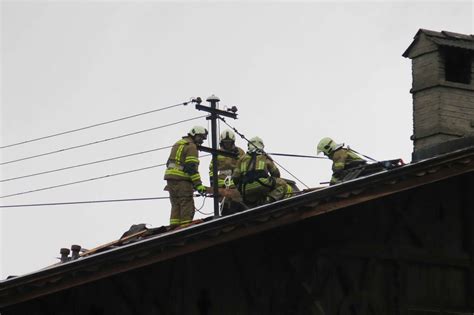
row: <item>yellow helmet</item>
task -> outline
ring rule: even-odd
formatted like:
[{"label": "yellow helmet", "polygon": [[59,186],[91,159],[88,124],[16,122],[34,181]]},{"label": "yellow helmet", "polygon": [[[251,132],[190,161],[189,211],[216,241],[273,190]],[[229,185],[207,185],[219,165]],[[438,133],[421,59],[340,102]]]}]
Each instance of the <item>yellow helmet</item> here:
[{"label": "yellow helmet", "polygon": [[235,141],[235,135],[233,131],[229,129],[225,129],[225,130],[221,132],[220,137],[220,141],[226,140],[230,140]]},{"label": "yellow helmet", "polygon": [[248,145],[248,152],[252,153],[254,152],[261,151],[259,152],[263,151],[264,147],[264,144],[262,139],[258,137],[254,137],[250,139]]},{"label": "yellow helmet", "polygon": [[191,136],[200,135],[205,135],[207,138],[208,133],[207,129],[201,126],[194,126],[189,132],[188,134]]},{"label": "yellow helmet", "polygon": [[317,154],[319,154],[322,152],[326,155],[328,155],[339,147],[341,146],[339,145],[337,145],[332,139],[328,137],[323,137],[319,142],[317,146]]}]

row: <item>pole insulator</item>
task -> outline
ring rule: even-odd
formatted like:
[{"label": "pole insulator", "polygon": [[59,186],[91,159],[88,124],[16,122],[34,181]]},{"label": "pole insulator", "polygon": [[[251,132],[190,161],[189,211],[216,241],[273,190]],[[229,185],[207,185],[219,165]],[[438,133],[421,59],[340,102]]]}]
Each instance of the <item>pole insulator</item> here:
[{"label": "pole insulator", "polygon": [[209,102],[218,102],[221,100],[218,97],[213,94],[207,98],[206,101]]}]

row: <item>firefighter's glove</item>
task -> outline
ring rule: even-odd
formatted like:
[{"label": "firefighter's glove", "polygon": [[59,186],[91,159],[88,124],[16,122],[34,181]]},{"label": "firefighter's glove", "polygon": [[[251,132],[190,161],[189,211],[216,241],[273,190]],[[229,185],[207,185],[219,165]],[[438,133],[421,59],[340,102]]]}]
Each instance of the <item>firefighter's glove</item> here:
[{"label": "firefighter's glove", "polygon": [[195,187],[195,189],[201,196],[205,196],[207,191],[207,189],[204,185],[200,184]]}]

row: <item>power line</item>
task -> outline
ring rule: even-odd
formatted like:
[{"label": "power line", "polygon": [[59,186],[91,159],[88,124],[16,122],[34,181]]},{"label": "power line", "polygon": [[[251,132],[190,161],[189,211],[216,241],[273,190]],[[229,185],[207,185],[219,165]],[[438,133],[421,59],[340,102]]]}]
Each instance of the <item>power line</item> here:
[{"label": "power line", "polygon": [[290,154],[284,153],[276,153],[272,152],[271,154],[270,152],[267,154],[275,156],[294,157],[303,158],[322,159],[324,159],[328,160],[328,158],[327,157],[323,157],[310,155]]},{"label": "power line", "polygon": [[128,157],[139,155],[162,150],[167,149],[172,147],[172,144],[171,146],[167,146],[153,149],[124,155],[110,158],[101,160],[94,161],[86,163],[70,166],[56,169],[37,173],[21,176],[0,180],[0,182],[4,182],[16,180],[31,177],[47,174],[60,171],[76,168],[95,164],[111,161]]},{"label": "power line", "polygon": [[201,214],[206,215],[211,215],[215,214],[213,212],[209,213],[208,213],[201,211],[205,205],[205,203],[207,196],[204,196],[201,206],[198,208],[195,207],[195,209],[193,209]]},{"label": "power line", "polygon": [[[235,132],[243,139],[250,143],[250,141],[241,133],[234,127],[228,124],[224,118],[220,117],[217,117],[221,120],[229,127]],[[307,188],[309,189],[310,187],[308,186],[297,177],[293,174],[290,172],[280,164],[274,160],[272,159],[273,161],[290,175]],[[268,153],[264,152],[262,152],[266,155],[268,155]]]},{"label": "power line", "polygon": [[22,158],[1,163],[0,165],[4,165],[17,162],[35,158],[62,152],[79,148],[114,140],[130,136],[168,127],[182,123],[206,117],[206,115],[202,115],[195,117],[191,118],[155,127],[134,132],[114,137],[96,141],[80,145],[70,147],[58,150],[48,152],[40,154]]},{"label": "power line", "polygon": [[98,177],[91,178],[83,180],[71,182],[63,184],[52,186],[37,189],[33,190],[16,193],[7,195],[0,196],[0,199],[15,196],[32,193],[47,190],[58,188],[71,185],[88,182],[106,178],[127,174],[140,171],[154,168],[166,165],[166,163],[162,163],[164,164],[159,164],[146,167],[127,171],[116,173],[111,174]]},{"label": "power line", "polygon": [[372,158],[366,155],[360,153],[356,151],[348,146],[347,149],[359,155],[360,156],[367,158],[367,159],[372,161],[373,162],[379,162],[379,161]]},{"label": "power line", "polygon": [[23,144],[29,143],[54,137],[71,133],[88,129],[99,126],[121,121],[128,119],[133,118],[144,115],[169,109],[180,106],[186,105],[195,100],[185,102],[156,109],[128,116],[123,117],[116,119],[103,122],[75,129],[54,134],[28,140],[7,145],[3,146],[0,146],[0,149],[16,146]]},{"label": "power line", "polygon": [[[116,199],[94,200],[79,201],[59,202],[42,203],[28,204],[20,204],[4,205],[0,205],[0,208],[9,208],[30,207],[55,206],[85,204],[104,203],[125,202],[148,201],[169,199],[169,196],[160,196],[156,197],[148,197],[136,198]],[[207,197],[205,195],[201,207],[194,209],[198,212],[205,215],[210,215],[214,213],[205,213],[200,211],[204,207],[205,201]],[[300,191],[296,192],[292,192],[291,195],[298,195],[308,193],[307,191]],[[193,197],[203,197],[198,194],[194,194]]]},{"label": "power line", "polygon": [[122,202],[133,201],[141,201],[154,200],[167,199],[170,197],[150,197],[146,198],[137,198],[121,199],[99,200],[80,201],[62,202],[43,203],[33,204],[24,204],[4,205],[0,205],[0,208],[5,208],[28,207],[48,206],[71,205],[81,204],[102,203]]},{"label": "power line", "polygon": [[309,189],[310,187],[308,186],[297,177],[284,167],[276,161],[274,160],[272,161],[284,170],[290,175],[298,181],[307,188]]},{"label": "power line", "polygon": [[[161,163],[163,164],[159,164],[132,170],[101,176],[87,179],[78,181],[71,182],[63,184],[46,187],[41,188],[33,190],[16,193],[7,195],[0,196],[0,199],[10,197],[26,194],[53,189],[68,186],[81,183],[89,182],[93,181],[112,177],[116,176],[123,175],[140,171],[154,168],[164,166],[167,164],[165,163]],[[200,156],[200,158],[209,156],[209,154],[204,155]]]},{"label": "power line", "polygon": [[[4,205],[0,205],[0,208],[10,208],[29,207],[52,206],[70,205],[85,204],[102,203],[125,202],[145,201],[158,200],[169,199],[169,196],[162,196],[158,197],[151,197],[137,198],[117,199],[95,200],[80,201],[60,202],[43,203],[29,204],[22,204]],[[199,197],[202,195],[195,194],[194,197]]]}]

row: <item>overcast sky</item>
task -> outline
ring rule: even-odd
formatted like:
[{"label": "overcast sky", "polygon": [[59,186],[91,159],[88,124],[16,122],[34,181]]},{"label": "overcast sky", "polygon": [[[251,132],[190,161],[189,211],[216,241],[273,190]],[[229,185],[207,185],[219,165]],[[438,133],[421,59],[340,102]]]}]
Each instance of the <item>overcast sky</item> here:
[{"label": "overcast sky", "polygon": [[[473,34],[473,5],[471,1],[420,2],[258,2],[167,2],[25,1],[1,1],[1,142],[2,146],[183,102],[194,96],[207,97],[213,93],[221,99],[220,106],[238,106],[239,120],[229,122],[248,137],[261,136],[269,152],[314,155],[319,138],[329,136],[377,159],[401,158],[410,162],[412,125],[411,62],[401,56],[419,28]],[[61,248],[76,244],[90,248],[116,239],[134,223],[147,223],[154,227],[168,224],[170,209],[169,200],[0,209],[0,278],[32,272],[55,262]],[[173,144],[195,124],[207,125],[205,118],[153,131],[64,152],[0,166],[0,180],[109,158]],[[115,177],[1,199],[0,204],[5,205],[168,196],[164,191],[163,166]],[[0,150],[2,163],[8,161],[105,139],[202,115],[191,106],[184,106],[70,134]],[[0,183],[2,196],[141,168],[166,162],[169,152],[165,150],[74,169]],[[311,159],[275,158],[309,187],[330,179],[330,161]],[[209,158],[203,158],[200,168],[205,184],[209,183],[207,172]],[[212,213],[212,200],[207,198],[203,211]],[[196,198],[196,205],[201,206],[203,198]],[[239,139],[237,144],[245,148],[244,142]],[[282,170],[283,177],[292,177]]]}]

